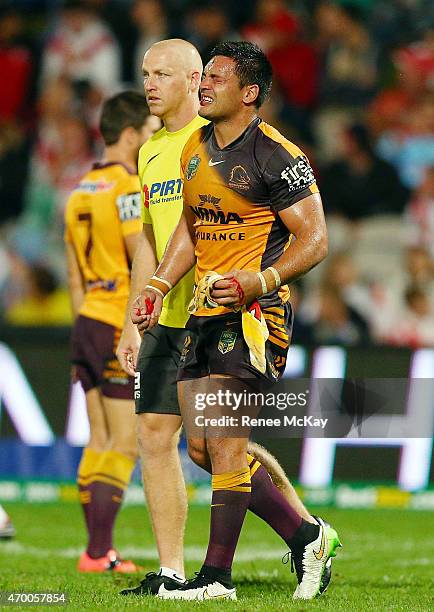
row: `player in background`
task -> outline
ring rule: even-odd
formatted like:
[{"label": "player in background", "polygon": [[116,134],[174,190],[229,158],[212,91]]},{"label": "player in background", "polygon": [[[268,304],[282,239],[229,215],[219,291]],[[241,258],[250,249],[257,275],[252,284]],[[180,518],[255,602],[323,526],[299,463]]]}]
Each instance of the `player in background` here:
[{"label": "player in background", "polygon": [[65,212],[65,237],[70,295],[75,322],[72,333],[73,379],[80,381],[85,391],[90,428],[90,440],[83,453],[79,467],[77,480],[88,534],[88,546],[77,563],[80,572],[102,572],[108,570],[124,573],[139,571],[134,562],[121,560],[113,548],[112,537],[115,520],[137,459],[133,394],[133,381],[119,366],[115,353],[124,319],[130,283],[130,267],[142,227],[140,186],[137,174],[137,158],[140,147],[160,125],[159,119],[151,116],[142,95],[127,91],[108,99],[103,106],[99,127],[105,143],[104,158],[93,166],[71,193]]},{"label": "player in background", "polygon": [[[256,115],[271,88],[272,70],[266,55],[253,43],[240,42],[219,44],[205,69],[200,88],[200,115],[214,122],[197,131],[189,138],[182,155],[184,212],[154,275],[132,308],[132,319],[141,331],[152,328],[158,320],[164,297],[195,265],[195,305],[186,327],[187,335],[178,375],[178,395],[182,414],[187,423],[194,410],[195,397],[239,387],[238,381],[275,380],[283,373],[291,330],[292,316],[287,285],[319,263],[327,255],[327,234],[321,200],[312,170],[302,151]],[[203,465],[208,452],[212,467],[212,489],[210,539],[204,564],[195,578],[180,586],[163,585],[157,594],[166,599],[237,599],[231,573],[233,557],[246,512],[257,499],[255,488],[265,486],[261,479],[258,484],[247,452],[248,438],[214,431],[214,438],[207,429],[204,438],[188,436],[198,463]],[[320,523],[308,522],[290,506],[268,479],[268,488],[262,500],[261,512],[289,546],[298,581],[294,599],[311,599],[319,594],[327,562],[339,544],[336,532]],[[218,407],[214,407],[212,416],[219,416]],[[216,272],[221,276],[213,281],[209,280]],[[149,300],[154,306],[150,315]]]},{"label": "player in background", "polygon": [[[193,289],[193,272],[189,272],[165,300],[158,325],[142,338],[127,313],[117,355],[125,371],[136,376],[135,391],[139,446],[145,492],[159,554],[160,570],[147,574],[138,587],[121,591],[125,595],[157,594],[162,586],[176,586],[184,579],[183,540],[187,509],[187,499],[178,450],[179,435],[182,423],[176,389],[176,374],[186,336],[184,327],[188,317],[187,308]],[[186,41],[175,39],[156,43],[144,55],[143,66],[145,95],[151,112],[162,119],[164,127],[143,146],[139,155],[139,173],[144,199],[143,233],[133,263],[129,307],[153,275],[182,213],[182,188],[180,157],[185,144],[192,133],[208,122],[197,115],[199,107],[198,89],[202,73],[202,63],[196,48]],[[286,535],[287,515],[291,513],[291,505],[307,522],[317,523],[303,506],[281,468],[268,452],[253,444],[248,460],[254,479],[250,510],[265,520],[279,533]],[[209,459],[190,446],[191,457],[210,471]],[[274,498],[279,511],[270,513],[270,496]],[[285,495],[270,481],[269,473],[280,485]],[[323,591],[330,581],[330,572],[323,583]]]},{"label": "player in background", "polygon": [[16,535],[16,531],[11,520],[9,516],[4,509],[0,503],[0,539],[11,539]]}]

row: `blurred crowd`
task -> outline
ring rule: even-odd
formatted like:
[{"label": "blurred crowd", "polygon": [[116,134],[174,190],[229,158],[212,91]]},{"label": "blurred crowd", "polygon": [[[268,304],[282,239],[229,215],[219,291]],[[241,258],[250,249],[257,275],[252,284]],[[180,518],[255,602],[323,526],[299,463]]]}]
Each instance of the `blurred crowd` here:
[{"label": "blurred crowd", "polygon": [[143,54],[153,42],[178,35],[196,44],[206,62],[213,45],[222,40],[246,39],[257,43],[267,54],[274,68],[274,92],[260,114],[307,152],[319,180],[330,232],[330,254],[326,261],[292,289],[292,303],[296,313],[295,341],[300,343],[357,345],[384,344],[413,347],[434,346],[434,3],[430,0],[245,0],[71,0],[0,0],[0,69],[3,82],[0,109],[0,318],[12,325],[68,325],[71,319],[65,287],[65,265],[63,251],[63,209],[69,192],[102,151],[97,125],[102,99],[127,87],[142,90],[141,65]]}]

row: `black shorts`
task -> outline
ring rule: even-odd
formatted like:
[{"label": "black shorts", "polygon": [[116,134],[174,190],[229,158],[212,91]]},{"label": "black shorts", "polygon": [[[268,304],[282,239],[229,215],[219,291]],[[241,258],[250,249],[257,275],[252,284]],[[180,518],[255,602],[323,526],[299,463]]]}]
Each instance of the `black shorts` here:
[{"label": "black shorts", "polygon": [[241,313],[230,313],[219,316],[190,316],[186,326],[187,335],[176,380],[180,381],[203,377],[212,374],[224,374],[240,379],[264,379],[268,381],[275,381],[279,379],[285,370],[286,361],[292,330],[292,309],[288,302],[284,306],[263,308],[263,312],[269,331],[269,337],[266,343],[266,359],[267,365],[265,374],[261,374],[250,362],[249,350],[243,336],[242,328]]},{"label": "black shorts", "polygon": [[134,394],[137,414],[144,413],[155,413],[180,415],[177,394],[177,373],[186,334],[186,330],[182,328],[171,328],[159,324],[144,334],[139,353],[136,370],[135,389]]},{"label": "black shorts", "polygon": [[85,392],[97,387],[101,388],[102,394],[108,397],[119,399],[133,399],[133,378],[127,375],[122,369],[115,354],[121,333],[120,329],[106,323],[80,315],[73,326],[71,341],[71,359],[73,366],[73,379],[80,381]]}]

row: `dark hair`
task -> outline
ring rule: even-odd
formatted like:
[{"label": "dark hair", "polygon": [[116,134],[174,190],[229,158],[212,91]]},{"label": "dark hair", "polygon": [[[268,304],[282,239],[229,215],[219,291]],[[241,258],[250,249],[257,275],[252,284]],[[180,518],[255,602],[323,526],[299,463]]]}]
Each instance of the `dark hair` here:
[{"label": "dark hair", "polygon": [[356,123],[347,127],[347,132],[353,139],[359,148],[363,151],[367,153],[372,157],[375,157],[375,150],[372,142],[372,138],[368,129],[365,125]]},{"label": "dark hair", "polygon": [[30,271],[31,278],[38,293],[44,296],[48,296],[55,292],[59,285],[58,280],[52,271],[47,267],[43,264],[38,263],[31,266]]},{"label": "dark hair", "polygon": [[222,56],[232,58],[236,63],[235,72],[239,79],[241,87],[254,84],[258,85],[259,89],[259,93],[254,105],[258,108],[262,105],[270,94],[272,82],[272,68],[268,59],[262,50],[254,43],[242,41],[236,42],[224,42],[217,44],[211,52],[211,56]]},{"label": "dark hair", "polygon": [[125,91],[106,100],[102,109],[100,121],[100,130],[103,138],[106,145],[113,145],[118,141],[123,130],[128,127],[132,127],[137,130],[141,129],[150,112],[143,95],[133,91]]},{"label": "dark hair", "polygon": [[410,285],[410,286],[406,288],[404,296],[405,296],[406,303],[410,305],[416,300],[420,298],[426,298],[426,294],[422,288],[417,285]]}]

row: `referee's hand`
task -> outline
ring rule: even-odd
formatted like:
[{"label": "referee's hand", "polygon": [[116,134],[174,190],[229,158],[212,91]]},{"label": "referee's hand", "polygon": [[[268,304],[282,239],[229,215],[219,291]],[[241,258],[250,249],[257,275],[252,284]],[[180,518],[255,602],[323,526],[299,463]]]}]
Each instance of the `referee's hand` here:
[{"label": "referee's hand", "polygon": [[133,303],[131,311],[131,319],[134,325],[136,325],[140,335],[153,328],[158,322],[162,307],[163,299],[160,295],[150,289],[146,289],[139,295]]},{"label": "referee's hand", "polygon": [[123,330],[116,350],[116,356],[123,370],[131,376],[135,375],[138,354],[141,342],[141,338],[136,327],[131,324],[126,324]]}]

